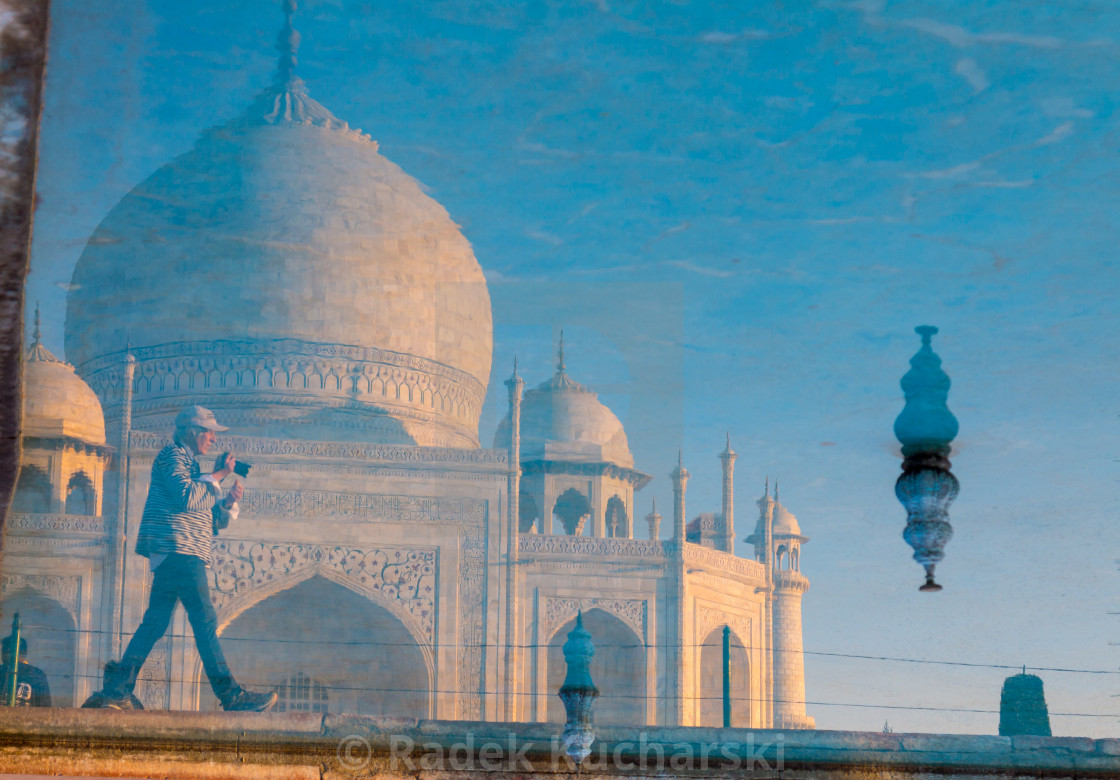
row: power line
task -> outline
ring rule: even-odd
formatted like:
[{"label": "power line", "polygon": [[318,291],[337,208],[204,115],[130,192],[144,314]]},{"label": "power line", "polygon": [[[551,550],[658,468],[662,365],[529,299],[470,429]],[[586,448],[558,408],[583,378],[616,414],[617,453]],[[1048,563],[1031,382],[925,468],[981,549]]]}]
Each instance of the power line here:
[{"label": "power line", "polygon": [[[789,703],[810,706],[823,706],[882,709],[990,714],[999,714],[999,710],[911,705],[857,703],[853,702],[832,702],[804,700],[772,699],[774,703]],[[345,685],[332,685],[311,679],[328,690],[374,693],[404,693],[430,695],[504,696],[508,692],[495,690],[457,690],[418,688],[376,687]],[[1102,718],[1120,718],[1120,713],[1074,713],[1052,712],[1050,716]],[[620,693],[605,693],[601,691],[600,696],[615,699],[646,701],[650,698],[644,695]],[[286,682],[278,684],[273,680],[243,679],[251,687],[275,688],[283,686]],[[746,696],[731,696],[732,702],[749,703],[758,703],[769,700]],[[202,684],[201,676],[199,680],[175,679],[164,680],[160,678],[155,682],[167,682],[173,684]],[[533,698],[542,695],[549,699],[557,692],[551,691],[546,694],[531,692],[517,692],[518,697]],[[689,697],[691,701],[724,701],[721,695]],[[97,675],[78,674],[73,677],[89,679],[102,679]]]},{"label": "power line", "polygon": [[[1101,675],[1120,675],[1120,670],[1079,669],[1073,668],[1037,666],[1018,664],[1002,664],[913,658],[824,651],[803,650],[804,655],[865,660],[1007,670],[1020,670]],[[413,641],[394,642],[357,640],[238,637],[225,635],[220,637],[222,642],[266,643],[292,645],[356,647],[368,646],[387,647],[421,647],[420,643]],[[721,649],[721,643],[715,642],[672,644],[655,644],[636,642],[618,643],[595,641],[595,649],[650,650],[668,651],[678,647]],[[432,648],[492,648],[501,650],[507,648],[533,650],[544,648],[559,650],[562,643],[497,644],[437,642]],[[39,633],[71,633],[101,635],[112,633],[101,629],[71,629],[43,627],[35,629]],[[170,632],[163,635],[177,639],[188,639],[192,635]],[[733,648],[748,651],[753,648],[733,644]]]}]

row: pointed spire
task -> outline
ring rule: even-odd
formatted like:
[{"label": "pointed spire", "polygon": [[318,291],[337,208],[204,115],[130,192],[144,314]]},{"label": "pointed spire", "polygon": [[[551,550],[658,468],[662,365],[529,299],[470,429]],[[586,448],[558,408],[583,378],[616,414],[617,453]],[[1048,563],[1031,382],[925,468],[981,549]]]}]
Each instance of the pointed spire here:
[{"label": "pointed spire", "polygon": [[764,494],[768,499],[769,495],[769,481],[768,474],[765,479],[765,492]]},{"label": "pointed spire", "polygon": [[778,482],[779,481],[775,480],[775,486],[774,499],[775,503],[779,503],[779,489]]},{"label": "pointed spire", "polygon": [[564,344],[563,329],[561,329],[559,334],[558,353],[558,365],[557,369],[558,373],[564,373],[566,369],[564,354]]},{"label": "pointed spire", "polygon": [[657,513],[656,506],[656,497],[653,497],[652,501],[652,505],[651,514],[655,514]]},{"label": "pointed spire", "polygon": [[36,303],[32,340],[26,358],[26,362],[43,362],[64,363],[43,346],[41,339],[41,319],[39,302]]},{"label": "pointed spire", "polygon": [[40,306],[38,300],[36,303],[35,311],[33,337],[33,341],[32,346],[41,345],[41,325]]},{"label": "pointed spire", "polygon": [[278,36],[277,43],[277,49],[280,54],[277,73],[277,82],[284,87],[291,84],[295,81],[295,68],[298,61],[297,57],[300,40],[300,35],[293,27],[293,18],[297,5],[295,0],[283,0],[283,10],[285,14],[285,24]]}]

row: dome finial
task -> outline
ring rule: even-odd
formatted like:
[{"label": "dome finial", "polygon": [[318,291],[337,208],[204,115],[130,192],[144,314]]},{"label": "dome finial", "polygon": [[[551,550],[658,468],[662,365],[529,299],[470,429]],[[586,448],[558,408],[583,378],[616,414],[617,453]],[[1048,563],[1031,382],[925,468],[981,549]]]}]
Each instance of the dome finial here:
[{"label": "dome finial", "polygon": [[300,35],[293,27],[293,19],[297,6],[296,0],[283,0],[283,8],[285,15],[285,24],[278,36],[277,43],[277,49],[281,55],[278,66],[277,77],[278,83],[283,86],[290,85],[294,80],[295,67],[298,61],[297,56],[300,39]]},{"label": "dome finial", "polygon": [[775,503],[779,503],[779,491],[778,482],[779,481],[775,480],[775,488],[774,499]]},{"label": "dome finial", "polygon": [[40,306],[38,300],[36,303],[32,347],[41,344],[41,325]]},{"label": "dome finial", "polygon": [[564,344],[563,329],[561,329],[559,334],[558,353],[558,373],[564,373],[566,369],[564,355]]}]

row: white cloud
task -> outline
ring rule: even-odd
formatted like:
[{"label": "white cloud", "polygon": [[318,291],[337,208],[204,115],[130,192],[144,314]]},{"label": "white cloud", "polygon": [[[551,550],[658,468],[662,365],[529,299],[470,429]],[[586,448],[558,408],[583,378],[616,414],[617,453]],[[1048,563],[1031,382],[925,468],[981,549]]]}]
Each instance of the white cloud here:
[{"label": "white cloud", "polygon": [[954,72],[964,78],[972,87],[975,94],[982,92],[990,86],[990,82],[986,75],[974,59],[967,57],[959,59],[955,66]]},{"label": "white cloud", "polygon": [[1060,125],[1051,132],[1037,141],[1035,146],[1044,146],[1060,142],[1069,136],[1074,132],[1074,124],[1071,120]]},{"label": "white cloud", "polygon": [[728,278],[735,275],[734,271],[720,270],[698,265],[692,262],[683,260],[665,261],[663,265],[676,268],[698,274],[720,278]]},{"label": "white cloud", "polygon": [[981,188],[1018,189],[1031,187],[1035,183],[1035,179],[1025,179],[1023,180],[996,180],[976,182],[973,186]]},{"label": "white cloud", "polygon": [[1063,118],[1069,117],[1087,119],[1096,116],[1093,111],[1077,106],[1074,100],[1068,97],[1054,97],[1043,99],[1040,103],[1043,113],[1048,116]]},{"label": "white cloud", "polygon": [[933,179],[952,179],[959,178],[977,169],[981,163],[975,162],[964,163],[945,169],[923,172],[915,174],[918,178]]},{"label": "white cloud", "polygon": [[561,245],[565,242],[560,238],[554,235],[541,230],[533,229],[526,229],[525,234],[530,238],[557,246]]},{"label": "white cloud", "polygon": [[702,42],[714,44],[728,44],[744,40],[763,40],[773,37],[770,31],[754,29],[745,29],[738,32],[732,33],[721,31],[711,31],[699,36]]},{"label": "white cloud", "polygon": [[1040,48],[1058,48],[1063,44],[1063,40],[1049,36],[1034,36],[1010,32],[974,33],[956,25],[947,24],[926,18],[901,20],[900,25],[943,39],[957,48],[963,48],[976,44],[1001,44],[1016,45]]}]

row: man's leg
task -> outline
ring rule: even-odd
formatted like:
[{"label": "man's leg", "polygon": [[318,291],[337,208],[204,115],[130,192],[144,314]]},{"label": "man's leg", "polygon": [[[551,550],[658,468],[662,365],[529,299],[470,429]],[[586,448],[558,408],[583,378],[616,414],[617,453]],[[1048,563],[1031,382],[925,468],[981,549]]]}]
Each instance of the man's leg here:
[{"label": "man's leg", "polygon": [[105,692],[113,698],[121,698],[131,695],[140,671],[155,644],[167,631],[178,597],[178,583],[172,567],[168,565],[173,556],[169,556],[155,571],[148,605],[140,625],[130,641],[112,680],[106,679]]},{"label": "man's leg", "polygon": [[196,644],[202,663],[216,697],[225,708],[242,691],[233,678],[219,643],[217,635],[217,617],[211,602],[204,561],[194,556],[177,555],[177,568],[182,579],[179,594],[194,632]]}]

